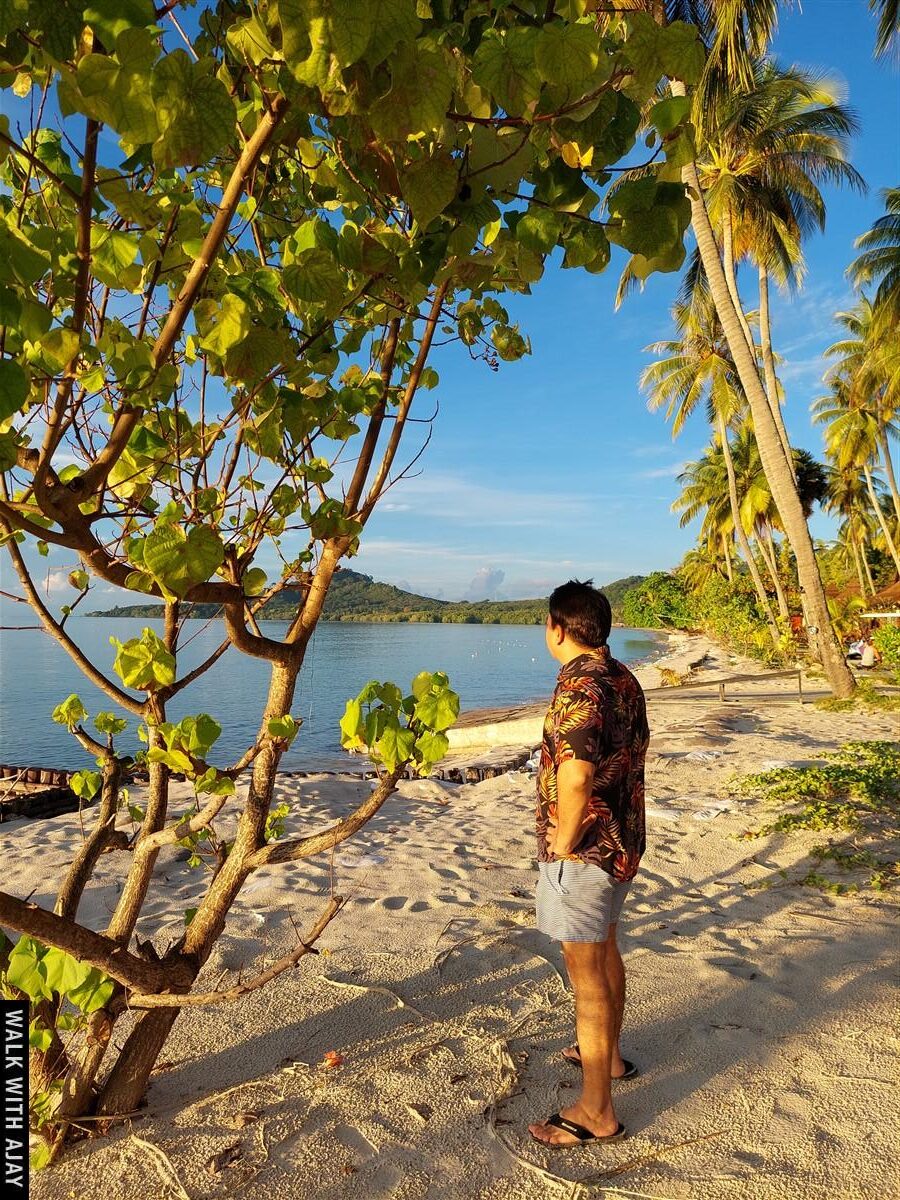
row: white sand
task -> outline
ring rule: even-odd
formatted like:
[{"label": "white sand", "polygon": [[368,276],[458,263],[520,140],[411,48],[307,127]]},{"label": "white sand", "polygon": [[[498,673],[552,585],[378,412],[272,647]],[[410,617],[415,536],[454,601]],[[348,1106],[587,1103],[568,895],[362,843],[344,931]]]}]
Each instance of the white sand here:
[{"label": "white sand", "polygon": [[[62,1164],[32,1182],[37,1200],[195,1200],[262,1195],[278,1200],[538,1200],[576,1196],[573,1181],[594,1180],[593,1195],[711,1200],[863,1200],[900,1195],[897,1143],[897,1048],[891,974],[897,955],[892,903],[883,895],[826,896],[795,883],[806,849],[823,835],[736,840],[763,813],[728,796],[727,780],[772,761],[807,762],[851,738],[897,738],[897,715],[827,714],[792,701],[790,683],[751,688],[727,703],[690,693],[652,701],[648,779],[649,849],[622,920],[630,992],[623,1049],[642,1066],[642,1077],[616,1088],[617,1107],[632,1136],[615,1147],[551,1153],[529,1142],[526,1124],[573,1100],[577,1074],[558,1053],[572,1039],[572,1008],[556,947],[533,930],[533,780],[520,773],[468,786],[408,782],[358,837],[334,853],[334,887],[350,900],[319,943],[326,951],[237,1003],[187,1012],[179,1018],[152,1082],[146,1114],[103,1138],[77,1145]],[[215,987],[224,971],[254,973],[296,944],[291,918],[308,929],[331,892],[329,859],[260,872],[245,889],[201,982]],[[46,904],[80,834],[77,816],[0,826],[5,888]],[[167,851],[139,932],[163,947],[196,897],[203,876]],[[318,778],[284,781],[279,794],[292,805],[286,832],[312,831],[348,810],[370,784]],[[101,927],[115,900],[125,857],[106,854],[83,906],[82,918]],[[344,1066],[328,1071],[318,1065],[329,1049],[345,1055]],[[722,654],[708,668],[730,669]],[[697,642],[678,649],[696,658]]]}]

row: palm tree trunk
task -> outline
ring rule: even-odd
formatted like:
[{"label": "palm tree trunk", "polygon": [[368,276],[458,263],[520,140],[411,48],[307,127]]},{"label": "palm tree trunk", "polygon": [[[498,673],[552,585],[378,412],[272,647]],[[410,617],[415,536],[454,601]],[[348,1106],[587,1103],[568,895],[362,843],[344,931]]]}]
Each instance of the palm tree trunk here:
[{"label": "palm tree trunk", "polygon": [[771,334],[771,320],[769,304],[769,288],[768,273],[764,266],[759,265],[759,290],[760,304],[759,313],[760,333],[766,389],[772,414],[775,421],[785,454],[791,467],[792,474],[796,481],[796,470],[779,400],[777,379],[775,371],[774,358]]},{"label": "palm tree trunk", "polygon": [[875,490],[870,468],[868,463],[863,463],[863,469],[870,498],[883,535],[889,551],[894,562],[899,576],[900,576],[900,554],[891,533],[889,524],[886,518]]},{"label": "palm tree trunk", "polygon": [[729,207],[725,215],[722,228],[722,257],[728,289],[746,339],[747,346],[755,360],[755,345],[751,329],[745,315],[740,298],[737,281],[733,244],[733,216]]},{"label": "palm tree trunk", "polygon": [[757,594],[761,612],[765,619],[776,651],[780,651],[780,633],[755,558],[740,517],[740,505],[738,496],[735,471],[725,422],[722,414],[717,415],[719,437],[721,441],[728,482],[730,504],[738,543],[745,559]]},{"label": "palm tree trunk", "polygon": [[881,457],[890,492],[897,521],[900,523],[900,496],[894,472],[888,437],[884,425],[879,425],[878,439]]},{"label": "palm tree trunk", "polygon": [[731,554],[731,550],[728,538],[722,533],[721,538],[727,577],[730,584],[734,582]]},{"label": "palm tree trunk", "polygon": [[854,560],[855,568],[860,588],[860,596],[864,601],[867,596],[867,592],[866,581],[864,576],[859,546],[855,534],[849,536],[849,540]]},{"label": "palm tree trunk", "polygon": [[[714,303],[751,411],[763,468],[787,536],[795,555],[806,623],[812,648],[821,662],[833,693],[839,698],[853,695],[855,684],[831,625],[824,588],[807,522],[788,460],[785,454],[753,355],[747,343],[738,312],[730,293],[702,192],[695,161],[683,167],[683,177],[691,207],[693,227]],[[672,79],[671,88],[673,95],[686,96],[685,84]]]},{"label": "palm tree trunk", "polygon": [[864,535],[860,540],[860,550],[861,558],[868,584],[868,594],[874,597],[876,591],[866,550],[866,540]]},{"label": "palm tree trunk", "polygon": [[763,537],[759,538],[760,547],[775,588],[779,614],[783,621],[789,622],[790,612],[782,582],[778,571],[771,526],[766,522],[763,526]]}]

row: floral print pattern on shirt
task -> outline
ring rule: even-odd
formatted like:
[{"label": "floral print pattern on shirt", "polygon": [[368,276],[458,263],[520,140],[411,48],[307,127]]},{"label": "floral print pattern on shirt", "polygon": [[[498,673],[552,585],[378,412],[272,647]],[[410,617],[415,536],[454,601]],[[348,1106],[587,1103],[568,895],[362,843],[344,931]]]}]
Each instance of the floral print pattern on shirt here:
[{"label": "floral print pattern on shirt", "polygon": [[636,677],[611,655],[607,646],[582,654],[562,667],[545,721],[539,773],[536,817],[539,861],[555,861],[548,848],[548,828],[557,821],[557,770],[562,762],[573,759],[595,763],[592,793],[586,816],[584,833],[570,856],[599,866],[620,881],[633,879],[645,848],[644,766],[649,737],[645,698]]}]

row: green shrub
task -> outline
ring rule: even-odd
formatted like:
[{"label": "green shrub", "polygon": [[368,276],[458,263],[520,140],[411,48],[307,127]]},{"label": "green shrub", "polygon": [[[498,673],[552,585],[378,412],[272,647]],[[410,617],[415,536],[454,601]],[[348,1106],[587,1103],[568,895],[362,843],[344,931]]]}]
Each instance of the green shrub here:
[{"label": "green shrub", "polygon": [[872,636],[872,642],[881,655],[885,666],[896,667],[900,668],[900,626],[890,625],[884,625],[876,629]]},{"label": "green shrub", "polygon": [[690,628],[693,624],[689,597],[683,582],[678,576],[664,572],[655,572],[624,594],[622,605],[624,624],[638,628],[672,628],[683,629]]}]

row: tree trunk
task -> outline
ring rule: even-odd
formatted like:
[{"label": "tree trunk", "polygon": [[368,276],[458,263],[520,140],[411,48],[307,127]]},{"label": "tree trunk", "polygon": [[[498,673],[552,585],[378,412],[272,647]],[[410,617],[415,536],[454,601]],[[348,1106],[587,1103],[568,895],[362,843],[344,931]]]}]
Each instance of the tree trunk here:
[{"label": "tree trunk", "polygon": [[[752,353],[747,344],[736,307],[731,297],[700,186],[696,163],[690,162],[682,169],[691,209],[693,227],[716,309],[750,407],[762,464],[787,537],[795,554],[804,612],[812,649],[821,662],[833,693],[840,698],[853,695],[855,684],[831,625],[825,594],[812,540],[797,490]],[[672,94],[684,96],[687,90],[678,80],[672,80]]]},{"label": "tree trunk", "polygon": [[864,601],[867,596],[867,589],[860,554],[860,548],[854,535],[849,536],[849,540],[854,560],[855,568],[860,588],[860,596]]},{"label": "tree trunk", "polygon": [[[254,761],[248,797],[239,821],[234,846],[209,887],[181,941],[165,958],[191,962],[195,979],[209,957],[225,925],[228,913],[250,872],[247,859],[264,842],[266,818],[270,809],[281,751],[268,733],[269,720],[289,713],[302,660],[301,652],[290,666],[273,666],[266,707],[261,723],[259,737],[264,746]],[[149,1009],[139,1017],[102,1088],[96,1110],[101,1115],[115,1115],[134,1111],[142,1101],[148,1087],[150,1075],[180,1010],[166,1007]]]},{"label": "tree trunk", "polygon": [[769,285],[768,274],[764,266],[759,266],[759,285],[760,307],[759,311],[760,333],[766,388],[770,408],[777,427],[780,439],[793,476],[796,481],[796,471],[792,452],[783,417],[775,368],[771,332],[771,321],[769,303]]},{"label": "tree trunk", "polygon": [[868,583],[868,594],[874,597],[876,591],[866,551],[866,541],[864,536],[860,541],[860,552],[863,566]]},{"label": "tree trunk", "polygon": [[895,476],[888,438],[884,427],[880,425],[879,429],[878,438],[882,461],[892,499],[895,515],[899,526],[900,524],[900,495]]},{"label": "tree trunk", "polygon": [[722,230],[722,260],[724,267],[727,286],[745,338],[747,347],[755,361],[756,357],[755,345],[751,329],[745,315],[739,293],[737,279],[733,245],[733,217],[729,207],[724,219]]},{"label": "tree trunk", "polygon": [[882,508],[876,492],[870,468],[868,463],[864,463],[863,468],[869,496],[890,554],[895,564],[899,578],[900,576],[900,554],[891,533],[889,524]]},{"label": "tree trunk", "polygon": [[779,614],[783,621],[788,623],[790,619],[790,612],[783,586],[778,570],[771,528],[766,522],[763,527],[763,535],[759,540],[760,547],[775,588]]},{"label": "tree trunk", "polygon": [[722,533],[721,538],[727,577],[730,584],[734,583],[731,550],[728,538]]},{"label": "tree trunk", "polygon": [[756,590],[761,612],[767,623],[775,650],[780,652],[780,633],[751,547],[741,521],[735,473],[725,421],[720,413],[717,417],[719,435],[721,440],[728,481],[730,503],[735,530],[739,545],[745,558]]}]

